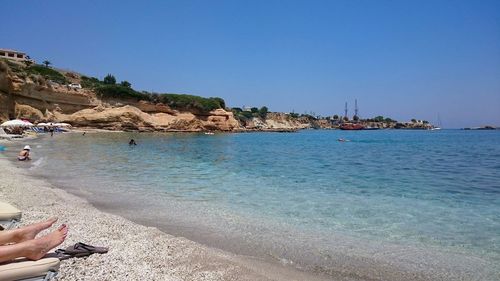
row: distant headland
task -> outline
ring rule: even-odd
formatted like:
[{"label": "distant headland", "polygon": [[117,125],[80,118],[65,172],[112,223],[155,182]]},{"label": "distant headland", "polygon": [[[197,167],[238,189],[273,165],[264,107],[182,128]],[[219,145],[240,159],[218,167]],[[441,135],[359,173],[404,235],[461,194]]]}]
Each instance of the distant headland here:
[{"label": "distant headland", "polygon": [[408,122],[399,122],[390,118],[381,116],[364,119],[358,117],[357,110],[350,119],[345,111],[344,116],[335,115],[326,117],[316,116],[309,114],[270,112],[266,106],[261,107],[229,108],[222,98],[214,97],[206,98],[193,95],[151,92],[134,90],[131,83],[127,81],[118,82],[112,74],[108,74],[103,80],[83,75],[76,72],[51,67],[51,62],[46,60],[41,64],[37,64],[23,52],[15,52],[13,57],[6,51],[0,53],[0,122],[15,118],[26,119],[34,123],[43,122],[62,122],[71,124],[75,127],[133,131],[181,131],[185,132],[212,131],[242,132],[255,131],[280,131],[287,132],[310,128],[317,129],[367,130],[388,129],[438,129],[427,121],[414,119]]}]

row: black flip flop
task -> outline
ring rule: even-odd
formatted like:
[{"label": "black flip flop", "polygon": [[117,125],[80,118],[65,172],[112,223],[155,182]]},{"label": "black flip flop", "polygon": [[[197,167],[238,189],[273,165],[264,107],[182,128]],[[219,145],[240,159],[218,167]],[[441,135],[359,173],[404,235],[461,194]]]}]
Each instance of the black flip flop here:
[{"label": "black flip flop", "polygon": [[73,257],[84,257],[89,256],[95,253],[103,254],[108,252],[108,248],[106,247],[97,247],[79,242],[71,246],[64,249],[59,249],[54,252],[58,255],[59,259],[65,259]]}]

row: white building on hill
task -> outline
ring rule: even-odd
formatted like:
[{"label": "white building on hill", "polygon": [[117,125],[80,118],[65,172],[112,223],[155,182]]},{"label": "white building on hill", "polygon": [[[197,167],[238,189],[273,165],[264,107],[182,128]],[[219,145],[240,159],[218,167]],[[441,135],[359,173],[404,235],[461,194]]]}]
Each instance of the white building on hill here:
[{"label": "white building on hill", "polygon": [[0,47],[0,58],[3,58],[18,61],[24,62],[25,61],[30,61],[34,63],[34,59],[33,61],[26,53],[14,50],[8,49],[1,49]]}]

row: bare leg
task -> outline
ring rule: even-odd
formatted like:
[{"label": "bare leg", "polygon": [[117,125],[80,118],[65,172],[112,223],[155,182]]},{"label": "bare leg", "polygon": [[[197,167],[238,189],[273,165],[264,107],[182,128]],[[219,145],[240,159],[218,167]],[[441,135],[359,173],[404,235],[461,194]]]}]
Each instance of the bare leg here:
[{"label": "bare leg", "polygon": [[34,239],[37,234],[43,230],[48,228],[52,226],[57,220],[57,218],[51,218],[49,220],[33,224],[27,226],[12,230],[0,231],[0,246],[9,243],[17,243],[22,242],[28,240]]},{"label": "bare leg", "polygon": [[65,239],[67,235],[68,229],[67,225],[62,224],[58,229],[43,237],[35,239],[25,241],[15,244],[3,246],[0,246],[0,262],[9,261],[19,257],[25,257],[32,260],[37,260],[43,257],[49,251],[53,248],[61,244]]}]

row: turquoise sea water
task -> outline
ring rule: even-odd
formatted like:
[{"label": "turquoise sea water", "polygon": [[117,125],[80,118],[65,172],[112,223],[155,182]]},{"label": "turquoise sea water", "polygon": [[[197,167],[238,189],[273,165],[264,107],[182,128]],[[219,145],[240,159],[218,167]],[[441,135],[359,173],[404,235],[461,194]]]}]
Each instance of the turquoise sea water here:
[{"label": "turquoise sea water", "polygon": [[[84,135],[64,134],[32,141],[34,161],[24,165],[35,175],[44,177],[62,187],[85,197],[99,207],[188,238],[239,253],[269,257],[304,267],[319,268],[327,272],[330,265],[339,261],[334,256],[349,249],[349,254],[363,256],[391,246],[476,257],[492,264],[500,264],[500,131],[472,131],[444,130],[440,131],[304,131],[297,133],[205,134],[97,133]],[[139,145],[131,147],[126,143],[133,137]],[[338,142],[337,138],[346,138],[351,142]],[[418,250],[403,250],[414,253],[418,260]],[[412,253],[405,253],[404,258],[412,259]]]}]

